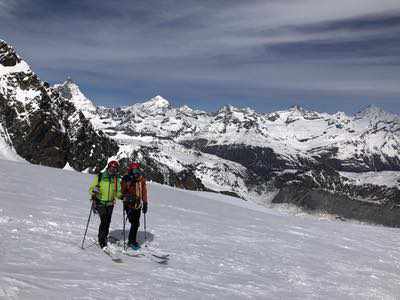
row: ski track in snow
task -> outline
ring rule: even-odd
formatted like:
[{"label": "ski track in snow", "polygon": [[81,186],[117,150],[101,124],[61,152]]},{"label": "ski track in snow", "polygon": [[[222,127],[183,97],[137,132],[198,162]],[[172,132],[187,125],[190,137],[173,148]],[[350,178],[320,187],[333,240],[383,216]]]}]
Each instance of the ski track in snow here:
[{"label": "ski track in snow", "polygon": [[[152,183],[149,188],[149,212],[147,216],[147,227],[152,238],[150,245],[170,254],[169,265],[159,265],[140,258],[122,257],[123,264],[114,263],[94,245],[81,251],[80,246],[90,207],[87,191],[91,179],[90,175],[0,160],[0,173],[4,182],[0,188],[0,299],[233,299],[395,299],[400,293],[400,237],[397,229],[318,219],[310,216],[293,216],[223,195],[185,191]],[[116,233],[122,229],[122,208],[119,202],[115,208],[110,231]],[[96,239],[99,220],[96,215],[90,224],[86,246],[91,245]],[[139,237],[144,238],[141,226]]]}]

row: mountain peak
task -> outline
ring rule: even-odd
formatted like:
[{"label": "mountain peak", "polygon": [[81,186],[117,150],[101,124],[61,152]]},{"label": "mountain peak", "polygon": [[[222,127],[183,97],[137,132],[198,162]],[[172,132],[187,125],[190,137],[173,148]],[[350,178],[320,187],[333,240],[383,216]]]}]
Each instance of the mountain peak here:
[{"label": "mountain peak", "polygon": [[17,54],[14,48],[3,40],[0,39],[0,76],[13,73],[24,73],[28,74],[32,72],[30,68],[27,63],[20,58]]},{"label": "mountain peak", "polygon": [[72,79],[69,75],[64,83],[65,84],[75,84],[76,86],[76,84],[73,79]]},{"label": "mountain peak", "polygon": [[142,108],[143,108],[147,110],[152,110],[165,109],[170,108],[171,105],[170,104],[168,100],[159,95],[156,96],[145,102],[141,104]]},{"label": "mountain peak", "polygon": [[255,111],[248,107],[240,108],[230,105],[225,105],[218,109],[218,110],[216,114],[219,115],[217,114],[234,115],[236,116],[241,115],[252,115],[256,113]]},{"label": "mountain peak", "polygon": [[146,102],[148,103],[150,102],[157,105],[157,106],[164,107],[169,107],[170,105],[169,101],[162,97],[163,96],[158,95],[154,97],[148,101]]},{"label": "mountain peak", "polygon": [[182,105],[184,106],[181,106],[178,110],[183,113],[186,113],[191,114],[195,111],[193,109],[186,105]]},{"label": "mountain peak", "polygon": [[20,57],[16,54],[15,49],[4,41],[0,39],[0,65],[4,66],[5,67],[12,67],[17,65],[21,61]]},{"label": "mountain peak", "polygon": [[279,115],[283,113],[288,115],[288,118],[289,122],[296,119],[300,118],[309,120],[320,119],[322,115],[318,112],[314,111],[309,111],[298,105],[294,105],[294,106],[289,107],[289,109],[285,111],[279,112],[278,111]]},{"label": "mountain peak", "polygon": [[381,114],[386,112],[381,108],[375,105],[368,105],[366,108],[357,113],[357,114],[368,115],[376,115]]},{"label": "mountain peak", "polygon": [[78,86],[72,78],[68,76],[66,80],[60,85],[69,88],[67,89],[72,89],[80,92],[81,93],[79,86]]},{"label": "mountain peak", "polygon": [[305,112],[305,111],[301,106],[296,104],[297,105],[294,105],[290,107],[289,106],[289,111],[294,111],[298,112],[296,111],[301,112]]},{"label": "mountain peak", "polygon": [[387,112],[381,108],[375,105],[369,105],[363,110],[355,114],[355,117],[360,118],[364,118],[375,119],[384,120],[398,118],[400,117],[391,113]]},{"label": "mountain peak", "polygon": [[217,112],[217,113],[221,113],[230,112],[231,110],[231,106],[229,105],[225,105],[221,107],[220,107]]},{"label": "mountain peak", "polygon": [[68,77],[66,81],[63,83],[59,85],[55,85],[54,88],[57,89],[61,96],[66,99],[70,101],[80,110],[85,114],[85,112],[92,112],[96,111],[96,107],[91,100],[86,97],[81,91],[78,85],[69,77]]},{"label": "mountain peak", "polygon": [[231,113],[235,111],[239,111],[241,109],[234,107],[236,106],[233,106],[229,104],[230,105],[225,105],[219,108],[217,112],[217,114],[222,113]]}]

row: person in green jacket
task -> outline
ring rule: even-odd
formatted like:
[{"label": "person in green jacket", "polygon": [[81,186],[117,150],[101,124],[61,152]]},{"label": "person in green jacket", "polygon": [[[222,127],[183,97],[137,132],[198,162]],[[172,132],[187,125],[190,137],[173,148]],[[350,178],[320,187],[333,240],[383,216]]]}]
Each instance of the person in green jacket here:
[{"label": "person in green jacket", "polygon": [[93,207],[99,214],[101,220],[98,233],[98,241],[101,248],[107,247],[107,239],[114,206],[117,199],[121,199],[122,196],[121,191],[121,180],[118,174],[119,164],[117,161],[109,161],[106,171],[99,173],[99,175],[95,177],[89,189]]}]

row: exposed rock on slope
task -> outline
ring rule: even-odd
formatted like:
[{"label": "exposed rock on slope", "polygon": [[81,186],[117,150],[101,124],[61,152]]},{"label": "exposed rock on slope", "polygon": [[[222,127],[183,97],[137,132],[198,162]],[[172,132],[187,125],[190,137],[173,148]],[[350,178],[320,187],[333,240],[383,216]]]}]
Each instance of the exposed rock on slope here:
[{"label": "exposed rock on slope", "polygon": [[0,45],[0,106],[1,124],[8,132],[12,145],[20,156],[32,163],[61,168],[65,166],[67,162],[77,170],[81,170],[92,167],[99,163],[104,165],[109,157],[117,152],[118,146],[101,132],[97,132],[84,116],[68,99],[60,95],[57,89],[50,89],[47,83],[43,82],[34,74],[26,63],[17,55],[12,47],[1,40]]}]

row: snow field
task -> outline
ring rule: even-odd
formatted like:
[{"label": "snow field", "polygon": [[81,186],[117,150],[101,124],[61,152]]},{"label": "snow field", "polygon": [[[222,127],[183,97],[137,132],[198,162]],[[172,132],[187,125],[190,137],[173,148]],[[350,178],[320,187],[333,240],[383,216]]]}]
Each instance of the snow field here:
[{"label": "snow field", "polygon": [[[169,264],[165,266],[138,259],[123,256],[123,264],[115,264],[94,245],[84,250],[79,249],[89,211],[89,204],[87,191],[92,175],[0,160],[0,175],[3,181],[0,192],[0,299],[230,299],[395,299],[400,293],[400,237],[397,229],[317,219],[309,216],[296,217],[227,196],[207,193],[185,191],[152,183],[149,187],[149,211],[146,222],[152,246],[172,255]],[[122,223],[122,208],[119,202],[115,208],[111,228],[111,236],[121,235]],[[90,245],[96,239],[98,220],[96,216],[90,224],[86,246]],[[143,238],[143,226],[139,236]]]}]

